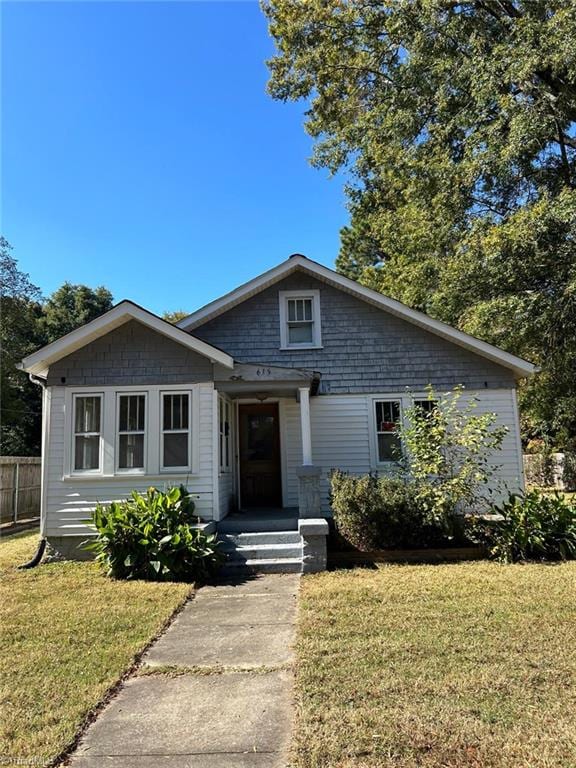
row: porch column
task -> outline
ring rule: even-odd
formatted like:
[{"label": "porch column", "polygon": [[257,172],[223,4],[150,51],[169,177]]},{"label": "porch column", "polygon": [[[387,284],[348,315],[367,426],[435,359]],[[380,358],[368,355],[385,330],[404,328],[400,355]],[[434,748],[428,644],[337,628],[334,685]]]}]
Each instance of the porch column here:
[{"label": "porch column", "polygon": [[301,423],[302,460],[302,466],[297,470],[299,494],[299,518],[319,518],[321,513],[320,482],[321,468],[313,465],[312,457],[311,430],[309,388],[305,388],[299,388],[300,413]]},{"label": "porch column", "polygon": [[299,388],[300,411],[301,427],[302,453],[303,466],[312,466],[311,424],[310,418],[309,388]]}]

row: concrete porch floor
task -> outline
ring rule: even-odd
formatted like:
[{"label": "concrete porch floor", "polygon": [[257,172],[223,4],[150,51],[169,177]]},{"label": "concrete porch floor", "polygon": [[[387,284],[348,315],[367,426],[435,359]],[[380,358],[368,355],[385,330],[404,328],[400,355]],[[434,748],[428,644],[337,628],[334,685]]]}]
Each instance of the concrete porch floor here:
[{"label": "concrete porch floor", "polygon": [[298,525],[299,511],[297,507],[286,507],[288,508],[253,509],[242,512],[235,512],[228,515],[217,523],[217,529],[222,532],[237,532],[280,531],[297,530]]}]

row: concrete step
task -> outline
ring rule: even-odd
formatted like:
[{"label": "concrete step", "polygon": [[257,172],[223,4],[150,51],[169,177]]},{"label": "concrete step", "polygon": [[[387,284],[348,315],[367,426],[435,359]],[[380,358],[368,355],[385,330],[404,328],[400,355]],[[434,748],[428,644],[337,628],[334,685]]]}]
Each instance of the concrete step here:
[{"label": "concrete step", "polygon": [[280,531],[297,531],[298,525],[298,518],[290,516],[282,517],[264,517],[260,518],[256,516],[246,517],[239,515],[236,517],[228,517],[218,523],[217,526],[218,532],[224,534],[231,534],[261,532],[266,533]]},{"label": "concrete step", "polygon": [[224,576],[238,576],[244,573],[248,574],[257,573],[301,573],[302,563],[301,557],[279,557],[272,559],[251,559],[244,561],[228,561],[221,569],[220,574]]},{"label": "concrete step", "polygon": [[276,543],[274,544],[265,544],[241,546],[230,545],[225,545],[220,549],[227,554],[230,561],[265,560],[280,558],[301,558],[302,554],[302,548],[300,543],[296,544],[291,543],[281,544]]},{"label": "concrete step", "polygon": [[227,533],[219,534],[219,539],[225,546],[229,544],[236,546],[242,546],[268,544],[301,544],[301,535],[296,531],[272,531],[270,532],[259,532]]}]

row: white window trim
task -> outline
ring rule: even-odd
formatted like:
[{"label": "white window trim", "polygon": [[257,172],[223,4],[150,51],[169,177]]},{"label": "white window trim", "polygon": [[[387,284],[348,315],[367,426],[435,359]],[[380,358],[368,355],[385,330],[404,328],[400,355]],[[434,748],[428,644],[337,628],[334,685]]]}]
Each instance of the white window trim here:
[{"label": "white window trim", "polygon": [[[232,472],[233,461],[232,456],[232,402],[220,394],[218,397],[218,465],[220,474],[227,474]],[[228,434],[221,432],[221,409],[224,409],[224,414],[228,413]],[[228,445],[228,463],[221,463],[220,458],[226,456],[225,446]],[[226,423],[225,417],[223,422]]]},{"label": "white window trim", "polygon": [[[392,461],[379,462],[378,441],[375,416],[375,402],[395,401],[400,402],[400,422],[403,426],[407,423],[406,416],[407,411],[415,401],[428,400],[428,392],[417,390],[413,392],[397,392],[377,394],[371,394],[367,396],[369,417],[369,431],[370,453],[371,468],[373,471],[384,470],[390,470],[398,467],[398,462]],[[405,445],[401,443],[402,454],[405,455]]]},{"label": "white window trim", "polygon": [[[149,464],[148,457],[149,412],[148,403],[148,391],[131,391],[116,391],[116,420],[114,458],[115,464],[115,473],[121,475],[145,475]],[[120,398],[128,396],[144,396],[145,400],[144,405],[144,430],[126,431],[121,434],[144,434],[144,439],[143,453],[144,459],[144,467],[140,468],[119,468],[120,448]]]},{"label": "white window trim", "polygon": [[[62,470],[62,479],[81,481],[121,478],[133,476],[158,480],[171,475],[185,475],[193,477],[199,475],[200,437],[200,390],[202,383],[193,384],[163,385],[152,385],[138,388],[133,385],[104,386],[99,388],[78,386],[66,388],[64,399],[64,458]],[[144,471],[117,470],[117,394],[147,394],[147,438],[145,451],[146,463]],[[162,404],[161,393],[182,393],[188,391],[190,398],[190,424],[189,467],[183,469],[169,467],[161,470],[161,451],[162,433],[161,412]],[[101,396],[100,470],[74,470],[74,431],[75,397],[80,396]]]},{"label": "white window trim", "polygon": [[[159,414],[160,418],[159,422],[160,428],[160,472],[163,474],[180,474],[190,472],[193,464],[192,455],[193,447],[192,442],[192,436],[194,420],[193,402],[192,391],[185,389],[177,389],[173,390],[160,390],[160,410]],[[188,398],[188,429],[164,430],[164,395],[186,395]],[[165,434],[185,434],[188,433],[188,461],[187,465],[177,466],[164,466],[163,462],[164,458],[164,440]]]},{"label": "white window trim", "polygon": [[[68,443],[69,447],[69,466],[70,474],[76,476],[99,476],[103,474],[104,456],[103,458],[104,431],[105,415],[104,417],[105,402],[104,393],[101,391],[79,391],[72,394],[70,426],[67,432],[69,439]],[[98,456],[99,464],[98,469],[75,469],[75,460],[76,438],[78,434],[75,427],[76,419],[76,402],[78,398],[87,398],[89,397],[98,397],[100,400],[100,419],[99,444]]]},{"label": "white window trim", "polygon": [[[303,290],[279,291],[280,336],[280,350],[317,349],[322,348],[321,335],[320,294],[319,290],[315,289],[313,290]],[[313,339],[312,343],[288,343],[288,316],[287,307],[289,299],[312,299],[312,311]]]},{"label": "white window trim", "polygon": [[[371,432],[373,436],[372,442],[373,444],[373,463],[378,468],[392,468],[398,466],[398,461],[390,460],[381,461],[379,457],[378,439],[379,431],[376,422],[376,404],[384,402],[395,402],[399,404],[400,408],[400,424],[404,423],[404,400],[402,396],[383,396],[385,397],[376,396],[371,399]],[[401,452],[403,452],[403,446],[401,441],[400,446]]]}]

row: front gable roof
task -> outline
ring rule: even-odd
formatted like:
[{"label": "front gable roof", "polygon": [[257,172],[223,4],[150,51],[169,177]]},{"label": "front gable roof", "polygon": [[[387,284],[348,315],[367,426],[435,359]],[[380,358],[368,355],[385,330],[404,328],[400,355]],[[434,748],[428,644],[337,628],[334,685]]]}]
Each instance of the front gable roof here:
[{"label": "front gable roof", "polygon": [[234,362],[231,356],[211,345],[197,338],[128,300],[123,300],[106,313],[38,350],[24,359],[18,366],[22,370],[43,378],[47,375],[50,365],[131,320],[135,320],[168,338],[227,368],[233,368]]},{"label": "front gable roof", "polygon": [[296,271],[307,273],[324,282],[359,298],[379,308],[456,344],[513,371],[518,378],[533,374],[538,369],[532,363],[461,331],[367,287],[299,254],[295,254],[277,266],[244,284],[233,291],[210,303],[183,319],[177,324],[179,328],[189,332],[209,321],[269,287]]}]

